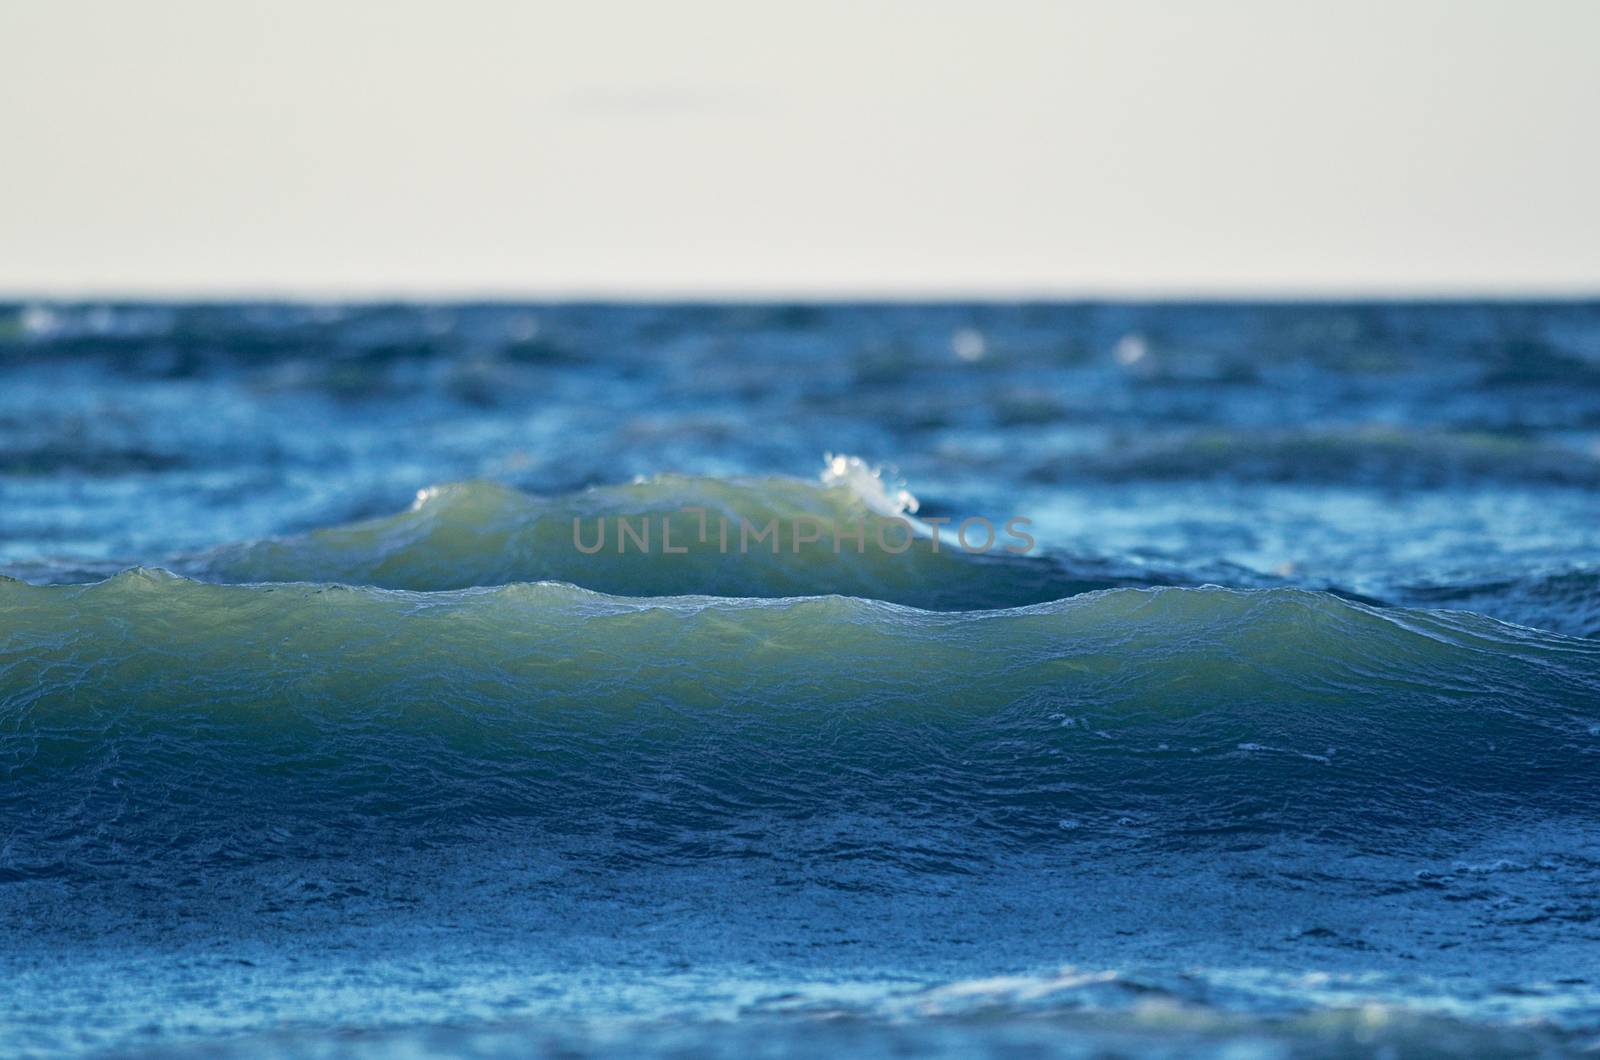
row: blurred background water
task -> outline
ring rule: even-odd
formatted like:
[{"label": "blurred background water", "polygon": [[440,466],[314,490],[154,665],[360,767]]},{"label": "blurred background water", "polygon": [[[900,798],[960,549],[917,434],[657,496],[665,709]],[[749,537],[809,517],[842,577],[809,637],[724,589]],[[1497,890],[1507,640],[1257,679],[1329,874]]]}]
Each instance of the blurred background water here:
[{"label": "blurred background water", "polygon": [[899,472],[930,515],[1028,516],[1043,549],[1192,569],[1194,580],[1226,580],[1215,564],[1397,602],[1457,606],[1572,634],[1600,631],[1600,303],[1459,303],[550,305],[22,304],[0,307],[0,570],[32,580],[78,579],[228,541],[295,532],[403,509],[426,485],[485,478],[544,495],[664,473],[816,476],[827,452],[849,453]]}]

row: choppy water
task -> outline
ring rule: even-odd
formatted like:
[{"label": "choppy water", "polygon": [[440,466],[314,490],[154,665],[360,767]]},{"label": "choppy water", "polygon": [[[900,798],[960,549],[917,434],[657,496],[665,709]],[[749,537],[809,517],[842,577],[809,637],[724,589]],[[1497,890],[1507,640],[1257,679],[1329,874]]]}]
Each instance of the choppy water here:
[{"label": "choppy water", "polygon": [[[1250,306],[0,306],[0,574],[0,722],[0,1050],[15,1052],[572,1055],[1302,1055],[1461,1052],[1532,1056],[1600,1046],[1600,304]],[[698,519],[882,527],[915,511],[917,536],[903,553],[816,541],[726,548]],[[1029,519],[1026,555],[951,548],[950,528],[970,516]],[[655,527],[654,549],[616,551],[617,518]],[[573,547],[573,522],[614,532],[594,555]]]}]

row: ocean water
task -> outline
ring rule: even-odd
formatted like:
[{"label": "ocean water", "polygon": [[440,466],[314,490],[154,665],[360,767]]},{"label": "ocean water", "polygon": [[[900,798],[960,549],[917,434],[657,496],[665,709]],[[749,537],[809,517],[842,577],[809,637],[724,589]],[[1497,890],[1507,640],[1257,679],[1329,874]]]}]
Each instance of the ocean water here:
[{"label": "ocean water", "polygon": [[0,1054],[149,1056],[1101,1056],[1556,1055],[1600,1049],[1600,302],[1431,304],[447,305],[0,304]]}]

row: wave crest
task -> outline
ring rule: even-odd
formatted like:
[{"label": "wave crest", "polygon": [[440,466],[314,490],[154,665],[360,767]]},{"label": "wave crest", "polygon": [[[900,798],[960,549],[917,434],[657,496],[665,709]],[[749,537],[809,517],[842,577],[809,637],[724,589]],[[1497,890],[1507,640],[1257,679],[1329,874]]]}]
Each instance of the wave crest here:
[{"label": "wave crest", "polygon": [[[553,497],[530,496],[491,482],[460,483],[424,489],[408,512],[297,536],[226,546],[173,563],[192,578],[229,582],[324,581],[426,591],[549,580],[577,584],[610,594],[640,596],[705,595],[766,598],[834,594],[878,599],[927,609],[968,610],[1017,607],[1104,588],[1171,584],[1182,576],[1128,563],[1006,553],[1012,541],[997,532],[993,549],[982,555],[965,552],[946,533],[941,540],[908,515],[916,498],[853,458],[831,458],[823,485],[791,479],[733,479],[669,476]],[[618,519],[650,535],[648,551],[633,537],[624,541]],[[803,523],[820,533],[814,541],[798,541],[791,528]],[[757,536],[775,523],[779,538]],[[601,525],[608,535],[591,555]]]}]

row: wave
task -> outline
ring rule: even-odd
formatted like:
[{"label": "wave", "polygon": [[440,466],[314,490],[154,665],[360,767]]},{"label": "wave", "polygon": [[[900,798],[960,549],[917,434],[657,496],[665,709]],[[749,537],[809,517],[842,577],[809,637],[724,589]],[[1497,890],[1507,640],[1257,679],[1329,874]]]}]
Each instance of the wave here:
[{"label": "wave", "polygon": [[1600,744],[1600,646],[1461,613],[1380,610],[1302,590],[1119,589],[1017,610],[941,614],[844,597],[774,600],[624,599],[550,582],[432,594],[305,584],[226,586],[140,569],[85,587],[0,582],[0,806],[9,827],[0,872],[14,878],[457,843],[587,847],[610,859],[778,858],[814,864],[853,859],[936,872],[1081,841],[1183,843],[1195,837],[1257,833],[1403,838],[1511,814],[1594,814],[1592,782]]},{"label": "wave", "polygon": [[[1007,516],[969,528],[970,552],[959,544],[956,525],[945,526],[937,541],[930,525],[913,517],[915,498],[848,458],[833,458],[823,485],[787,478],[739,479],[669,476],[553,497],[532,496],[491,482],[458,483],[423,490],[409,511],[297,536],[232,545],[175,561],[172,567],[193,578],[227,582],[321,581],[426,591],[537,581],[561,581],[616,595],[760,597],[847,595],[937,610],[975,610],[1023,606],[1105,588],[1175,584],[1194,577],[1129,562],[1006,552],[1024,546],[1022,523],[1006,531]],[[1240,568],[1221,572],[1234,583],[1253,584],[1261,579]]]},{"label": "wave", "polygon": [[1487,612],[1503,620],[1536,626],[1574,636],[1600,637],[1600,570],[1586,565],[1500,578],[1463,577],[1449,580],[1437,579],[1403,585],[1393,593],[1397,599],[1413,607],[1442,607]]}]

